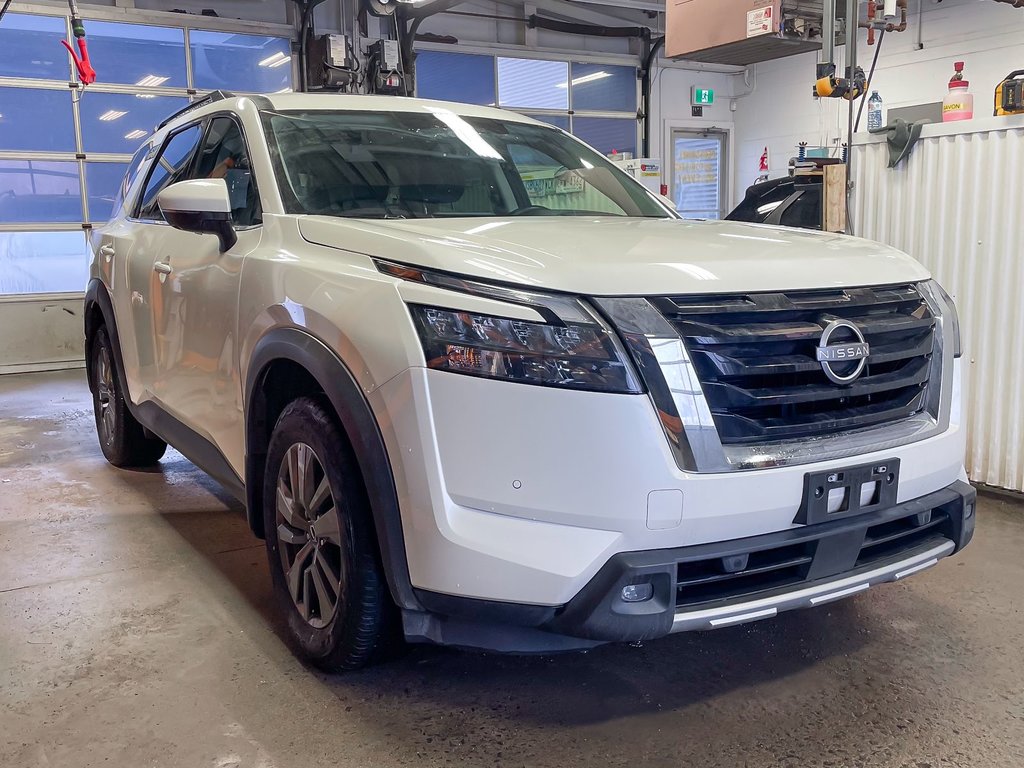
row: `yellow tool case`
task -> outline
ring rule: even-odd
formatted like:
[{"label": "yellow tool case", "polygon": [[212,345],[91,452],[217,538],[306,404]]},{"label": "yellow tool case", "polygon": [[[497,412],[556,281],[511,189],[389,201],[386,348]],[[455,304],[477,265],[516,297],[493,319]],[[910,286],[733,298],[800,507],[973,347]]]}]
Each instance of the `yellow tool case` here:
[{"label": "yellow tool case", "polygon": [[994,115],[999,116],[1015,114],[1024,114],[1024,68],[1010,73],[995,89],[994,110]]}]

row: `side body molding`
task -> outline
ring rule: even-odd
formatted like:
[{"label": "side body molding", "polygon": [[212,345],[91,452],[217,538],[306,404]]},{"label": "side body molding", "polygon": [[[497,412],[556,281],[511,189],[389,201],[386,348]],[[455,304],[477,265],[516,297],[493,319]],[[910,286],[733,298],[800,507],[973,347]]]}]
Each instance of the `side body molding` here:
[{"label": "side body molding", "polygon": [[411,587],[398,499],[390,462],[379,426],[368,402],[352,373],[340,358],[320,340],[304,331],[296,328],[278,328],[268,332],[256,344],[250,357],[245,389],[246,457],[245,461],[247,514],[250,526],[256,535],[263,537],[262,489],[265,448],[274,425],[265,422],[260,393],[261,386],[273,362],[287,360],[301,366],[315,379],[331,403],[349,439],[363,478],[379,542],[383,564],[393,598],[400,608],[422,611]]}]

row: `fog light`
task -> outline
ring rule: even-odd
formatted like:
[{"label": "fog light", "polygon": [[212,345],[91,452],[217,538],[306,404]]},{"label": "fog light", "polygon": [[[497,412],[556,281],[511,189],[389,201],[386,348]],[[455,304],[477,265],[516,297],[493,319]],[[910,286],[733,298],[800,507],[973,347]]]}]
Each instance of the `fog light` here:
[{"label": "fog light", "polygon": [[964,515],[965,519],[970,518],[974,513],[974,504],[966,504]]},{"label": "fog light", "polygon": [[653,585],[649,583],[626,585],[622,590],[621,596],[623,601],[629,603],[635,603],[647,601],[653,597]]}]

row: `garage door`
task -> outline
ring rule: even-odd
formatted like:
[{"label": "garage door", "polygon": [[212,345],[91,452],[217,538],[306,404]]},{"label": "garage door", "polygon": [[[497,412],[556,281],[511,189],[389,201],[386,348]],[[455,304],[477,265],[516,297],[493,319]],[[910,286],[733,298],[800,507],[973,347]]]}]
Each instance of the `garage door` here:
[{"label": "garage door", "polygon": [[289,37],[243,31],[267,27],[238,23],[239,29],[198,29],[153,22],[171,14],[138,15],[111,14],[111,19],[85,19],[90,52],[99,82],[83,90],[75,86],[76,75],[60,41],[71,38],[67,16],[8,12],[0,29],[0,329],[0,372],[80,365],[82,326],[79,310],[88,272],[87,232],[109,218],[116,189],[134,150],[160,120],[209,90],[224,89],[242,93],[291,90],[293,75]]}]

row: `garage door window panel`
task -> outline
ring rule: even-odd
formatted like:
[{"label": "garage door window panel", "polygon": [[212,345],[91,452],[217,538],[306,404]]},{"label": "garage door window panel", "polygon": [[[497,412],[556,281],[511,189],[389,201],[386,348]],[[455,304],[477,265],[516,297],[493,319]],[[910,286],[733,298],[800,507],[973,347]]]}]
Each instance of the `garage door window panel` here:
[{"label": "garage door window panel", "polygon": [[194,124],[170,136],[158,157],[154,162],[140,201],[137,217],[144,220],[163,221],[163,215],[159,208],[157,198],[160,192],[171,184],[189,177],[189,173],[202,134],[200,125]]},{"label": "garage door window panel", "polygon": [[0,77],[8,77],[66,81],[71,77],[68,58],[65,50],[60,43],[68,36],[64,17],[34,15],[15,13],[5,13],[0,28]]},{"label": "garage door window panel", "polygon": [[200,152],[194,177],[202,179],[223,178],[228,188],[233,224],[238,227],[249,227],[262,223],[262,211],[244,136],[237,122],[229,117],[219,117],[212,120]]},{"label": "garage door window panel", "polygon": [[74,223],[83,221],[79,166],[78,162],[27,160],[0,160],[0,224],[41,223]]},{"label": "garage door window panel", "polygon": [[101,224],[107,222],[111,218],[113,211],[120,207],[121,201],[121,189],[128,167],[128,163],[118,162],[85,162],[86,186],[88,190],[88,209],[90,222],[94,224]]},{"label": "garage door window panel", "polygon": [[258,92],[273,92],[292,89],[292,62],[290,41],[284,38],[246,34],[190,30],[189,41],[193,72],[194,87],[201,91],[221,89],[235,91]]},{"label": "garage door window panel", "polygon": [[161,120],[188,105],[188,99],[183,97],[161,96],[144,93],[137,94],[105,93],[90,89],[84,95],[79,104],[83,144],[86,153],[132,154]]},{"label": "garage door window panel", "polygon": [[602,64],[573,62],[571,83],[572,93],[572,107],[574,111],[619,112],[635,112],[637,108],[637,80],[635,68]]},{"label": "garage door window panel", "polygon": [[574,116],[573,121],[573,133],[583,141],[590,145],[605,155],[627,153],[636,154],[637,136],[637,121],[633,119]]},{"label": "garage door window panel", "polygon": [[74,153],[76,149],[71,93],[65,84],[64,90],[14,87],[0,87],[0,150],[43,152],[61,152]]},{"label": "garage door window panel", "polygon": [[568,88],[569,72],[569,62],[499,57],[497,61],[499,105],[503,107],[560,110],[569,110],[569,92]]},{"label": "garage door window panel", "polygon": [[534,119],[568,132],[570,131],[570,119],[568,115],[536,114],[524,113],[523,114]]},{"label": "garage door window panel", "polygon": [[85,235],[81,229],[71,231],[32,231],[0,232],[0,295],[40,293],[80,292],[85,290],[88,274],[89,252]]},{"label": "garage door window panel", "polygon": [[493,56],[473,54],[459,54],[430,51],[419,52],[416,60],[417,86],[418,97],[492,106],[496,104],[495,87],[495,61]]},{"label": "garage door window panel", "polygon": [[134,85],[142,87],[172,87],[183,88],[188,87],[184,29],[138,24],[86,20],[90,56],[93,66],[102,76],[101,82]]}]

